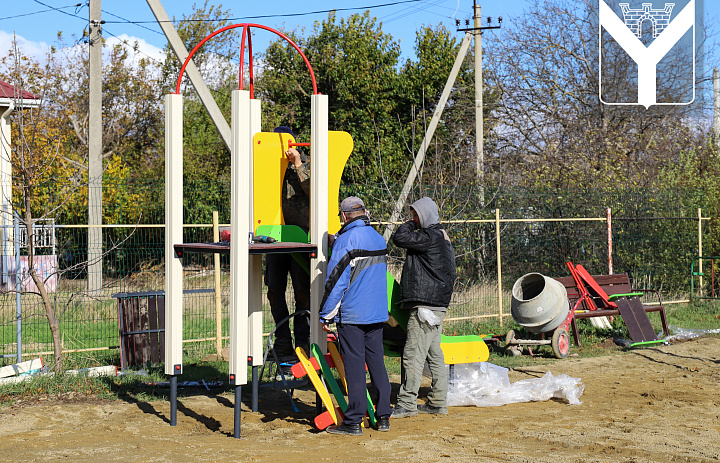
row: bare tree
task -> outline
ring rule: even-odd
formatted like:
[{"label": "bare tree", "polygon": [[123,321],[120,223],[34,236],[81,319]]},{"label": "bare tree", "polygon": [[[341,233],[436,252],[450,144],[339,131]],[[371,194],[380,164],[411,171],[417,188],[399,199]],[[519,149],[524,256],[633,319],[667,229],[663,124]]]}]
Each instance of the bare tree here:
[{"label": "bare tree", "polygon": [[[627,186],[649,186],[660,170],[690,146],[689,135],[696,127],[691,119],[702,113],[701,103],[685,106],[610,106],[602,104],[599,97],[599,53],[597,1],[535,0],[524,15],[511,21],[510,25],[488,39],[487,76],[502,102],[495,110],[500,123],[491,136],[497,140],[497,155],[507,179],[515,185],[578,186],[590,182],[604,184],[621,181]],[[637,66],[616,43],[603,42],[603,95],[605,99],[621,101],[636,90]],[[681,102],[687,95],[692,68],[688,66],[688,56],[680,54],[662,61],[658,78],[658,101]],[[697,75],[697,83],[701,84],[707,76]]]},{"label": "bare tree", "polygon": [[39,104],[31,108],[25,107],[25,100],[23,96],[31,79],[35,86],[46,87],[48,74],[44,72],[52,68],[51,60],[45,68],[24,65],[19,51],[15,43],[11,55],[13,63],[10,73],[10,83],[15,88],[13,122],[15,133],[11,146],[9,163],[11,167],[13,189],[20,196],[13,201],[12,214],[16,214],[24,231],[25,240],[23,244],[18,236],[14,236],[14,246],[24,246],[27,250],[27,272],[34,284],[34,291],[29,291],[39,296],[52,336],[56,373],[62,370],[62,349],[59,318],[46,284],[51,275],[41,275],[38,270],[35,242],[38,238],[34,224],[41,220],[52,216],[62,204],[51,205],[42,200],[43,192],[47,191],[48,183],[53,182],[53,188],[57,189],[58,197],[67,198],[71,196],[69,191],[61,191],[72,186],[66,182],[57,182],[55,175],[61,168],[71,175],[74,163],[64,163],[61,156],[62,132],[54,125],[55,118],[51,116],[52,109],[46,95],[39,95]]}]

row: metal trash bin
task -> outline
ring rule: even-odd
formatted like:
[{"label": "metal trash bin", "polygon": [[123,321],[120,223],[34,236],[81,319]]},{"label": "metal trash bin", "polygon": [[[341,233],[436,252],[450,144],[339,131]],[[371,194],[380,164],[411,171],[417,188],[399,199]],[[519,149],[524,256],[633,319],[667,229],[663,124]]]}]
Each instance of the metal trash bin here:
[{"label": "metal trash bin", "polygon": [[118,319],[122,370],[151,363],[156,364],[164,361],[165,323],[164,291],[117,293],[112,295],[117,301]]}]

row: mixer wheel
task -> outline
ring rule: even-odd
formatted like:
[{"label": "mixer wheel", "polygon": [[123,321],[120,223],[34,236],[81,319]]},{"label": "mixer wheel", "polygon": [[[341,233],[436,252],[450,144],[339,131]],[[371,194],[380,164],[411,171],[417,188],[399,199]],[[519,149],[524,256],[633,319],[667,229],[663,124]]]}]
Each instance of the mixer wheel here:
[{"label": "mixer wheel", "polygon": [[506,356],[518,356],[522,355],[522,346],[518,345],[514,345],[512,344],[515,340],[516,333],[515,330],[509,330],[506,335],[505,342],[505,352],[504,350]]},{"label": "mixer wheel", "polygon": [[563,328],[557,328],[554,332],[551,345],[552,345],[553,352],[556,358],[563,359],[567,357],[569,353],[570,343],[568,332]]}]

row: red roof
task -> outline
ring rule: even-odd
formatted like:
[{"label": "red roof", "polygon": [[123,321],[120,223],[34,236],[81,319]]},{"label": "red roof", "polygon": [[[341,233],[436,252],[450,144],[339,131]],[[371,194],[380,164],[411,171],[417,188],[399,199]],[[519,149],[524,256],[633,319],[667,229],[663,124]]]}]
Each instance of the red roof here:
[{"label": "red roof", "polygon": [[6,82],[0,80],[0,98],[4,98],[11,99],[20,97],[27,100],[39,100],[41,97],[35,95],[29,92],[23,90],[21,93],[12,85]]}]

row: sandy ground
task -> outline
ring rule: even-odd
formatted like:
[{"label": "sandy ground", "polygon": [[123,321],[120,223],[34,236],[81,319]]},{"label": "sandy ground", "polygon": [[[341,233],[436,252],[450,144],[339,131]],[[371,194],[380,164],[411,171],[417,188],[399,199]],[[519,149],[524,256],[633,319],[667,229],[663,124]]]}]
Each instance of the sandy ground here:
[{"label": "sandy ground", "polygon": [[671,345],[635,350],[628,354],[585,359],[566,359],[547,366],[532,366],[509,372],[511,381],[541,376],[546,371],[581,378],[585,388],[581,405],[569,405],[559,400],[513,404],[492,408],[452,407],[448,416],[427,416],[391,421],[391,432],[366,431],[363,437],[336,436],[313,430],[314,392],[307,390],[295,391],[301,413],[293,413],[286,396],[277,391],[264,389],[259,413],[243,412],[240,440],[233,438],[233,398],[229,395],[198,395],[182,398],[178,408],[178,426],[169,426],[169,402],[108,402],[72,397],[2,407],[0,411],[0,460],[16,462],[60,461],[187,462],[218,461],[307,462],[338,461],[427,462],[506,461],[515,462],[709,462],[720,461],[720,338],[704,338]]}]

